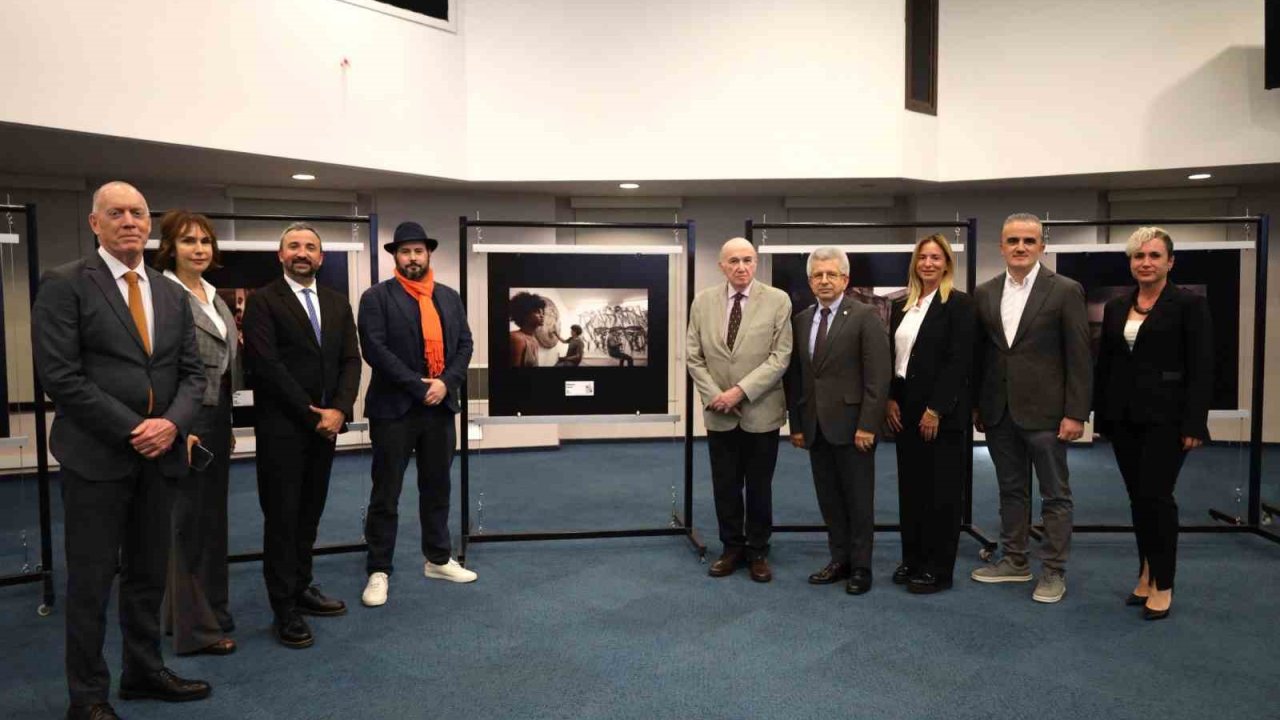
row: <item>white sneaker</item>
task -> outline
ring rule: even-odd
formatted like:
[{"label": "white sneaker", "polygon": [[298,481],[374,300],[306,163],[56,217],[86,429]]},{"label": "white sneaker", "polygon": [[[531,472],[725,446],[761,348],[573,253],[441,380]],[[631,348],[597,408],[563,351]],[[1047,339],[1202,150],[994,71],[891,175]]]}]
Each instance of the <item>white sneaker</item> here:
[{"label": "white sneaker", "polygon": [[377,607],[385,604],[387,600],[389,581],[388,573],[380,572],[375,572],[370,575],[365,589],[362,594],[361,600],[364,605],[370,607]]},{"label": "white sneaker", "polygon": [[424,569],[424,577],[432,579],[440,579],[458,583],[468,583],[473,582],[478,578],[476,573],[463,567],[454,559],[450,558],[447,563],[438,565],[427,560]]}]

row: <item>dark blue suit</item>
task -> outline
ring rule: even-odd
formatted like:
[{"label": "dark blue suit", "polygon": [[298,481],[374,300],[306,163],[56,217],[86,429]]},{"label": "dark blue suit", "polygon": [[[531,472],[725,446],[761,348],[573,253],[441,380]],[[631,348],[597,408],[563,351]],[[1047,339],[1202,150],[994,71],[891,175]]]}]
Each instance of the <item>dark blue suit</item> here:
[{"label": "dark blue suit", "polygon": [[439,377],[447,387],[446,399],[434,407],[423,404],[428,387],[419,304],[392,278],[368,289],[359,301],[358,326],[364,359],[372,369],[372,379],[366,393],[366,409],[373,452],[372,487],[365,532],[369,548],[366,571],[391,573],[398,519],[398,502],[409,458],[416,453],[423,555],[434,564],[444,564],[452,557],[448,521],[450,491],[449,471],[456,443],[455,414],[460,410],[460,390],[474,349],[463,303],[455,290],[436,282],[432,300],[441,321],[445,348],[445,366]]}]

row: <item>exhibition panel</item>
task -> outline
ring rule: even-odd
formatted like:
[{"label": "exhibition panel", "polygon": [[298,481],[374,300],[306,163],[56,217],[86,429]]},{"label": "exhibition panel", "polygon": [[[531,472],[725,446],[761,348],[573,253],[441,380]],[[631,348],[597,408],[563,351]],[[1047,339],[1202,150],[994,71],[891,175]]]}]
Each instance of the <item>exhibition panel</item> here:
[{"label": "exhibition panel", "polygon": [[[690,399],[684,387],[685,326],[693,257],[694,223],[619,223],[483,221],[460,218],[462,296],[468,298],[473,337],[486,339],[487,362],[473,360],[471,379],[485,378],[470,389],[461,424],[467,434],[460,464],[462,558],[470,543],[529,540],[684,535],[701,555],[705,550],[692,530],[692,433],[683,411]],[[484,228],[577,230],[654,231],[652,245],[484,243]],[[482,259],[486,272],[467,272],[469,258],[477,267]],[[471,282],[483,283],[484,292],[467,292]]]}]

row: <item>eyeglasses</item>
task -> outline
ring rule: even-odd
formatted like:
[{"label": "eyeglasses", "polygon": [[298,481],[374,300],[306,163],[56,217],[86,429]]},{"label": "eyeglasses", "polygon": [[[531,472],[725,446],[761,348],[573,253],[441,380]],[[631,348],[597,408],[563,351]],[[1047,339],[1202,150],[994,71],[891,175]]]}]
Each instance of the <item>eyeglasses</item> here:
[{"label": "eyeglasses", "polygon": [[831,280],[837,280],[846,276],[842,273],[834,272],[817,272],[808,276],[812,280],[820,281]]}]

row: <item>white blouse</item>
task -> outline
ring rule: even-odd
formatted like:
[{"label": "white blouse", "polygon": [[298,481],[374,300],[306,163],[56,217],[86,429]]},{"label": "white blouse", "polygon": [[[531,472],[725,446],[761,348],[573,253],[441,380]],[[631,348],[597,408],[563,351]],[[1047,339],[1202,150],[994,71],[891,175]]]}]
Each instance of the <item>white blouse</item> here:
[{"label": "white blouse", "polygon": [[1129,349],[1132,351],[1138,335],[1140,327],[1145,318],[1128,319],[1124,327],[1123,336],[1128,345]]},{"label": "white blouse", "polygon": [[923,298],[917,305],[907,308],[903,318],[894,336],[895,358],[894,368],[896,377],[905,379],[913,347],[923,320],[927,313],[937,293],[936,289]]},{"label": "white blouse", "polygon": [[207,281],[201,278],[207,302],[203,301],[193,292],[170,270],[165,270],[163,274],[184,289],[197,303],[219,331],[223,339],[227,340],[227,325],[218,312],[213,300],[216,294],[216,289]]}]

